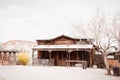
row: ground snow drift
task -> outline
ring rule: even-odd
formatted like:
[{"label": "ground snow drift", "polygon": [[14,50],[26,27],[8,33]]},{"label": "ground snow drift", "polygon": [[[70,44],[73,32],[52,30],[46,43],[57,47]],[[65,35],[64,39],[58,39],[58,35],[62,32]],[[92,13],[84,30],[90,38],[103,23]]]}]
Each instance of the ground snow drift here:
[{"label": "ground snow drift", "polygon": [[88,69],[83,69],[80,67],[59,67],[43,66],[0,66],[0,80],[120,80],[120,77],[111,76],[104,74],[107,72],[103,69],[94,69],[86,68]]}]

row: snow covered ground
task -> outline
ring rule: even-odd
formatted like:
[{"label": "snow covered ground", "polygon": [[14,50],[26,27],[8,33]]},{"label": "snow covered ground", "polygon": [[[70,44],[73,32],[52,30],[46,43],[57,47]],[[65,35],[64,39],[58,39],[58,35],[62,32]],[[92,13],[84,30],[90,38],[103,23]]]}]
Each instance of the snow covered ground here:
[{"label": "snow covered ground", "polygon": [[120,77],[111,76],[104,74],[107,72],[103,69],[93,69],[91,68],[83,69],[80,67],[61,67],[45,66],[0,66],[0,80],[120,80]]}]

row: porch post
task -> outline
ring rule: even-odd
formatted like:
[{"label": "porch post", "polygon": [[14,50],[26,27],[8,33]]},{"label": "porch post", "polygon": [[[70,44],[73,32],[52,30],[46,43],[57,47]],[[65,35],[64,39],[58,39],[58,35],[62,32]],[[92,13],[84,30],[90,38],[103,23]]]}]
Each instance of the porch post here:
[{"label": "porch post", "polygon": [[[71,50],[68,50],[68,59],[69,61],[70,59]],[[68,61],[67,64],[67,66],[70,66],[70,62]]]},{"label": "porch post", "polygon": [[89,53],[90,57],[90,67],[92,67],[92,55],[91,57],[92,53],[91,52]]},{"label": "porch post", "polygon": [[14,58],[14,64],[16,64],[16,52],[13,52]]},{"label": "porch post", "polygon": [[32,50],[32,60],[34,57],[34,50]]},{"label": "porch post", "polygon": [[[9,65],[9,53],[11,52],[7,52],[7,62]],[[15,58],[16,58],[16,57],[15,56]]]},{"label": "porch post", "polygon": [[8,56],[9,65],[11,65],[11,56],[12,52],[10,52]]},{"label": "porch post", "polygon": [[90,67],[92,67],[93,66],[92,61],[93,63],[93,58],[94,50],[93,48],[90,52]]},{"label": "porch post", "polygon": [[34,50],[32,50],[32,65],[34,65]]},{"label": "porch post", "polygon": [[68,60],[70,60],[70,58],[71,50],[68,50]]}]

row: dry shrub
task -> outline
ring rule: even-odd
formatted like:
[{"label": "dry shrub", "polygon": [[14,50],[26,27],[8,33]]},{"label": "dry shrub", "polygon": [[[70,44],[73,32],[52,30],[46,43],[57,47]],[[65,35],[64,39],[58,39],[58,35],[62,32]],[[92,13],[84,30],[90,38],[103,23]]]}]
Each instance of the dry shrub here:
[{"label": "dry shrub", "polygon": [[30,57],[29,57],[28,53],[22,52],[17,55],[17,56],[19,64],[23,65],[27,65],[29,62]]}]

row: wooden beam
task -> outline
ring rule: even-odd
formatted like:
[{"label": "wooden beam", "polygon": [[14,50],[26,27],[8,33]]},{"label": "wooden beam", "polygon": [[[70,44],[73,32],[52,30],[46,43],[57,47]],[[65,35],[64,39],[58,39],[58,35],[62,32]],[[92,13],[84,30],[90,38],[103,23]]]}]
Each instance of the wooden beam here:
[{"label": "wooden beam", "polygon": [[90,53],[90,67],[94,66],[93,65],[92,63],[93,61],[94,49],[92,49]]},{"label": "wooden beam", "polygon": [[92,53],[88,54],[90,55],[90,67],[92,67]]}]

